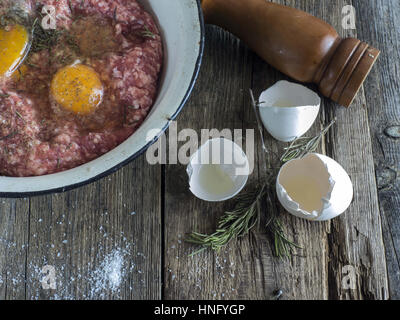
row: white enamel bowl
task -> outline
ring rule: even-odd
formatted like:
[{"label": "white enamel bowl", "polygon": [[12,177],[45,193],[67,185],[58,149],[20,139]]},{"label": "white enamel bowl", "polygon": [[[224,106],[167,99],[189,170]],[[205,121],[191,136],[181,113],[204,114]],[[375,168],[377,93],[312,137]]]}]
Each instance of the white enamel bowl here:
[{"label": "white enamel bowl", "polygon": [[[73,169],[60,173],[36,177],[29,177],[17,178],[0,176],[0,197],[21,197],[52,192],[60,192],[92,182],[117,170],[144,152],[167,128],[171,119],[175,118],[187,100],[193,88],[200,67],[204,44],[204,24],[199,0],[139,0],[157,19],[162,33],[164,42],[165,60],[159,93],[151,112],[142,125],[133,135],[118,147],[93,161]],[[157,132],[151,141],[146,140],[149,131]]]}]

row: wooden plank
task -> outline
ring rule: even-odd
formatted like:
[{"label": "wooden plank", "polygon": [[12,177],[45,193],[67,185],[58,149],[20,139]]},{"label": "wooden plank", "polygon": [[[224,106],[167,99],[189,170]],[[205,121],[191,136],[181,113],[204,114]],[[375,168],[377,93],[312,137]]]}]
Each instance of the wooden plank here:
[{"label": "wooden plank", "polygon": [[[378,204],[373,162],[370,131],[368,125],[368,118],[364,93],[362,89],[350,110],[339,108],[329,101],[325,101],[325,115],[328,120],[337,117],[337,124],[334,131],[331,131],[330,138],[327,144],[327,153],[344,166],[353,181],[355,197],[352,206],[345,214],[331,222],[331,228],[328,238],[329,262],[328,266],[329,278],[329,299],[383,299],[388,298],[388,289],[386,265],[379,208]],[[342,8],[349,3],[345,1],[325,2],[311,12],[333,25],[343,37],[357,37],[357,32],[352,30],[343,30],[342,25]],[[345,268],[349,266],[355,269],[357,277],[357,283],[354,290],[345,290],[342,284]]]},{"label": "wooden plank", "polygon": [[[166,177],[165,224],[166,228],[165,281],[165,298],[170,299],[270,299],[276,288],[282,288],[286,299],[308,299],[327,298],[326,259],[320,257],[324,255],[324,239],[326,240],[325,224],[311,224],[285,214],[283,218],[298,242],[307,246],[306,251],[296,254],[291,261],[279,261],[272,257],[272,252],[265,234],[261,230],[241,239],[239,244],[233,243],[218,254],[208,251],[191,258],[187,256],[195,249],[182,241],[186,232],[193,230],[210,233],[214,228],[217,218],[225,210],[232,209],[232,202],[217,204],[209,204],[195,199],[188,189],[186,173],[182,166],[167,166]],[[202,72],[194,95],[178,121],[183,126],[199,130],[203,128],[231,129],[256,128],[256,122],[249,103],[248,89],[253,86],[257,94],[282,76],[250,53],[231,36],[213,27],[207,27],[207,47]],[[253,182],[265,175],[265,160],[260,151],[256,153],[256,170],[251,178]],[[277,152],[277,143],[269,136],[266,143]],[[208,74],[215,74],[219,77],[210,84]],[[257,150],[261,150],[259,138],[257,137]],[[306,290],[312,286],[314,290]]]},{"label": "wooden plank", "polygon": [[[201,232],[209,232],[214,228],[217,217],[232,204],[230,202],[211,204],[195,199],[188,189],[188,179],[183,166],[167,165],[165,179],[165,281],[164,298],[169,299],[228,299],[243,296],[252,291],[248,298],[256,298],[265,293],[256,291],[254,287],[249,291],[246,284],[251,282],[255,278],[244,279],[248,272],[239,272],[237,270],[252,269],[253,262],[247,253],[250,246],[249,239],[243,239],[241,247],[231,246],[218,255],[208,251],[191,258],[187,256],[195,249],[183,241],[186,233],[195,229]],[[242,119],[244,115],[243,104],[245,97],[244,88],[249,88],[251,84],[251,60],[246,49],[229,35],[215,28],[207,27],[206,38],[206,51],[200,77],[190,101],[178,118],[178,129],[193,128],[199,135],[201,129],[208,129],[243,128]],[[211,82],[210,75],[214,75]]]},{"label": "wooden plank", "polygon": [[[396,129],[400,131],[400,98],[399,94],[400,90],[399,80],[400,76],[400,2],[395,0],[363,1],[355,0],[354,4],[357,10],[358,22],[358,33],[361,38],[379,48],[382,52],[377,65],[372,71],[365,85],[365,93],[368,109],[368,118],[370,126],[374,159],[378,184],[378,193],[383,225],[383,231],[386,250],[387,266],[389,278],[390,295],[391,299],[400,299],[400,196],[400,141],[398,135],[396,138]],[[362,17],[369,17],[368,23],[364,22]]]},{"label": "wooden plank", "polygon": [[[327,234],[329,227],[329,223],[313,223],[296,218],[286,213],[277,201],[276,208],[268,208],[268,210],[278,210],[280,218],[286,227],[288,235],[293,235],[295,242],[302,246],[303,250],[297,250],[292,259],[280,261],[272,256],[269,245],[265,246],[263,255],[265,260],[270,260],[274,263],[273,275],[278,287],[284,292],[284,299],[327,299],[328,295],[327,269],[328,257],[326,250]],[[260,58],[255,58],[253,73],[253,87],[257,96],[266,88],[272,86],[276,81],[285,79],[290,81],[290,79],[269,67]],[[267,144],[267,148],[277,154],[282,154],[286,144],[278,142],[268,135]],[[259,169],[258,176],[263,177],[267,168],[261,152],[261,145],[258,145],[258,160],[263,163]],[[324,125],[324,118],[318,117],[315,124],[308,134],[315,135]],[[261,243],[269,243],[261,229],[260,237]],[[279,165],[274,158],[270,156],[266,161]],[[248,115],[249,119],[255,119],[250,109]],[[318,151],[324,153],[322,149]]]},{"label": "wooden plank", "polygon": [[29,224],[29,199],[0,199],[0,299],[20,300],[25,298],[25,268],[28,244]]},{"label": "wooden plank", "polygon": [[[89,185],[66,193],[31,198],[29,212],[29,200],[5,200],[5,204],[1,205],[1,237],[11,243],[11,248],[0,243],[0,270],[3,278],[6,271],[10,272],[5,286],[0,284],[0,294],[6,298],[35,299],[161,299],[161,168],[147,164],[144,156],[111,176]],[[55,266],[56,290],[46,290],[42,288],[41,280],[44,275],[41,270],[46,265]],[[28,251],[19,249],[22,244],[30,243]],[[20,254],[13,252],[15,244]],[[13,278],[22,278],[14,283]]]},{"label": "wooden plank", "polygon": [[[362,107],[365,103],[365,97],[361,94],[351,110],[340,108],[325,100],[321,117],[312,130],[316,132],[321,126],[337,115],[339,124],[325,143],[328,154],[344,165],[351,175],[355,186],[356,198],[349,211],[341,218],[329,223],[311,223],[294,218],[282,212],[282,218],[289,231],[294,234],[294,240],[303,246],[304,250],[297,252],[290,261],[278,261],[272,257],[270,246],[264,234],[259,231],[241,240],[239,244],[233,244],[218,254],[206,252],[192,258],[187,256],[194,248],[182,242],[185,233],[194,230],[210,233],[215,227],[215,221],[223,211],[232,207],[232,203],[208,204],[194,199],[187,187],[187,178],[183,167],[167,166],[166,179],[165,221],[166,225],[165,256],[165,297],[169,299],[200,299],[204,298],[239,299],[268,299],[276,287],[284,290],[284,299],[342,299],[353,298],[360,299],[373,298],[378,299],[387,297],[387,275],[373,166],[372,152],[366,111]],[[216,28],[207,27],[207,47],[202,71],[195,94],[179,119],[182,127],[200,128],[255,128],[255,121],[248,104],[247,89],[252,86],[257,93],[285,77],[268,66],[236,42],[234,38]],[[328,21],[340,30],[341,26],[341,11],[345,1],[328,2],[304,1],[276,1],[305,10]],[[350,291],[342,289],[342,268],[348,265],[354,266],[357,276],[356,290]],[[255,180],[262,175],[265,165],[260,152],[256,156],[257,169],[251,180]],[[283,146],[268,138],[268,147],[276,152]],[[209,74],[217,75],[210,84]]]}]

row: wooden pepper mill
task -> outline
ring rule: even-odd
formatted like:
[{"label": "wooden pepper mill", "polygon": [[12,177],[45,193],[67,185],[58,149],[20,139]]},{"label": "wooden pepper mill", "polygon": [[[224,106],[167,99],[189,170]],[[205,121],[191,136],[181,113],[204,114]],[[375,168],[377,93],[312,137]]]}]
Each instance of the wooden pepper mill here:
[{"label": "wooden pepper mill", "polygon": [[317,84],[323,95],[344,106],[349,107],[379,55],[380,51],[359,40],[352,38],[342,39],[332,26],[323,21],[300,10],[277,4],[264,0],[202,0],[202,5],[206,22],[217,25],[232,33],[241,39],[262,58],[274,67],[297,81]]}]

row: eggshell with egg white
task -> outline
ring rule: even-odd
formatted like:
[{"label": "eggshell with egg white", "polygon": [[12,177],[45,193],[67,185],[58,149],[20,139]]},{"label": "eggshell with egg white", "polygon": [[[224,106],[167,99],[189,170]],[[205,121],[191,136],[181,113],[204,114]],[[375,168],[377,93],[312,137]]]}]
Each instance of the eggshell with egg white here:
[{"label": "eggshell with egg white", "polygon": [[[309,220],[318,221],[325,221],[330,220],[340,215],[347,210],[351,203],[353,198],[353,186],[350,178],[341,165],[334,160],[326,156],[314,153],[310,153],[301,159],[295,159],[288,162],[281,168],[276,183],[276,189],[278,198],[283,207],[290,213],[297,217]],[[294,201],[288,191],[289,186],[295,179],[304,179],[303,188],[307,188],[308,183],[307,179],[315,181],[318,186],[318,190],[322,206],[313,210],[305,210],[301,201]]]},{"label": "eggshell with egg white", "polygon": [[[209,140],[200,147],[193,155],[187,168],[187,173],[189,177],[189,181],[190,191],[199,199],[210,202],[218,202],[227,200],[232,198],[238,194],[243,189],[247,182],[250,171],[250,166],[248,158],[245,153],[239,145],[232,141],[224,138],[216,138]],[[232,184],[232,188],[221,193],[217,193],[213,192],[209,189],[204,187],[201,182],[202,168],[210,164],[217,164],[223,173],[230,177]]]},{"label": "eggshell with egg white", "polygon": [[321,99],[316,93],[304,86],[286,81],[280,81],[268,89],[261,94],[259,100],[259,113],[263,123],[268,132],[276,139],[283,142],[290,142],[303,135],[311,128],[317,117],[320,109]]}]

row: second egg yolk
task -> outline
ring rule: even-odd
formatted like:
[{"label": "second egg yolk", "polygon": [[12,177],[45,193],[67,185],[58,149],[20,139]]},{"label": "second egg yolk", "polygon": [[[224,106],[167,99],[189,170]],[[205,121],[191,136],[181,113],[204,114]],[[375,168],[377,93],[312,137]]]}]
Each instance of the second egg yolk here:
[{"label": "second egg yolk", "polygon": [[76,64],[64,67],[55,74],[51,83],[51,94],[55,101],[65,109],[79,115],[85,115],[92,112],[101,104],[104,93],[104,87],[97,73],[91,68],[82,64]]},{"label": "second egg yolk", "polygon": [[27,31],[23,26],[19,25],[15,25],[4,28],[0,28],[0,77],[7,76],[11,76],[11,75],[24,57],[29,43],[29,35]]}]

